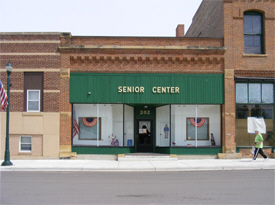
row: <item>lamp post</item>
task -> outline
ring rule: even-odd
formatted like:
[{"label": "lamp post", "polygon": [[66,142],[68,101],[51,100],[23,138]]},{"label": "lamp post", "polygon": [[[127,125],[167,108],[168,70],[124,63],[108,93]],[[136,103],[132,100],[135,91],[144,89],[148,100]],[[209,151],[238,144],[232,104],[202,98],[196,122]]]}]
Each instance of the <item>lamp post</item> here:
[{"label": "lamp post", "polygon": [[9,61],[7,65],[6,64],[7,76],[7,94],[8,98],[7,100],[8,104],[6,114],[6,137],[5,152],[4,163],[3,161],[2,166],[8,166],[13,165],[11,161],[10,163],[10,159],[9,142],[9,111],[10,103],[9,105],[10,93],[10,85],[11,87],[10,81],[10,77],[12,70],[12,66],[9,59]]}]

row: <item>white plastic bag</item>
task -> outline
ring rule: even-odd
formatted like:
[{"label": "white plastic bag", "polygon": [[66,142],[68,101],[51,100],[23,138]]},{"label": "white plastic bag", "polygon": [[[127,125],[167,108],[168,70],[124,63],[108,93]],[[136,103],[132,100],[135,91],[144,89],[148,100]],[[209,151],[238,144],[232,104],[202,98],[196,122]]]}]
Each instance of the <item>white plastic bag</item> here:
[{"label": "white plastic bag", "polygon": [[255,146],[252,146],[251,153],[254,157]]}]

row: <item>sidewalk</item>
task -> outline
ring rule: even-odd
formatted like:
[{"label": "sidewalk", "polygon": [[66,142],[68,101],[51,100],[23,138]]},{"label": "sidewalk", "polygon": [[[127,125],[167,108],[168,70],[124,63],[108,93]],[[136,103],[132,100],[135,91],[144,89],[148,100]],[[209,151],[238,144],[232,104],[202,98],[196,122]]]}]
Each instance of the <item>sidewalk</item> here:
[{"label": "sidewalk", "polygon": [[229,159],[225,160],[217,159],[188,160],[164,161],[153,160],[135,161],[126,161],[104,160],[36,160],[10,160],[14,164],[11,166],[0,166],[0,171],[81,171],[119,172],[154,171],[196,171],[219,170],[259,170],[264,169],[275,170],[275,159],[270,159],[264,163],[262,158],[258,158],[255,162],[251,162],[251,159],[246,158],[244,159]]}]

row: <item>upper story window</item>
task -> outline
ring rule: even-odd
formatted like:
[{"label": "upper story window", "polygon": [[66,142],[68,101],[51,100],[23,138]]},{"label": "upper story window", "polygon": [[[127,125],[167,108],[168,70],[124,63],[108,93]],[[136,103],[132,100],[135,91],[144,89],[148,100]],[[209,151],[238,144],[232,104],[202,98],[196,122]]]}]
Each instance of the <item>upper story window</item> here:
[{"label": "upper story window", "polygon": [[42,112],[43,110],[43,72],[25,72],[24,75],[24,104],[23,111],[32,112]]},{"label": "upper story window", "polygon": [[264,52],[264,48],[263,31],[263,16],[261,13],[253,11],[249,11],[244,13],[244,52],[247,54],[263,54]]},{"label": "upper story window", "polygon": [[40,90],[27,90],[27,112],[40,112]]}]

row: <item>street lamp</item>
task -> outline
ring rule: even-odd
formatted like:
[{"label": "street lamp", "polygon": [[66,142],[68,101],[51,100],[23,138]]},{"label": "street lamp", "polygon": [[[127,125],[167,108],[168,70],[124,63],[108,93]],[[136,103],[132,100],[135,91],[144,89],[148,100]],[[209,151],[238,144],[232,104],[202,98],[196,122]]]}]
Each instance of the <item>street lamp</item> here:
[{"label": "street lamp", "polygon": [[11,87],[10,80],[10,76],[13,68],[9,60],[8,64],[6,65],[7,75],[7,95],[8,97],[7,102],[8,102],[6,114],[6,137],[5,152],[4,163],[3,161],[2,166],[8,166],[13,165],[11,161],[10,163],[10,159],[9,142],[9,109],[10,103],[9,105],[10,93],[10,85]]}]

